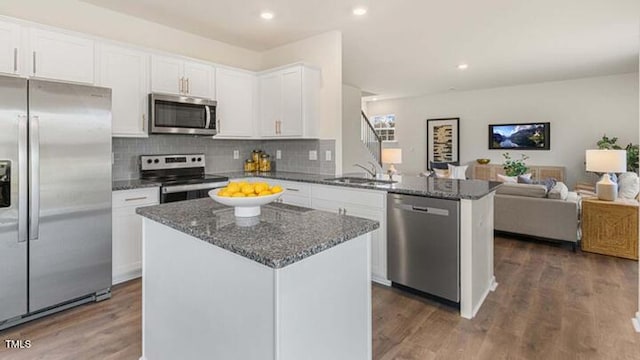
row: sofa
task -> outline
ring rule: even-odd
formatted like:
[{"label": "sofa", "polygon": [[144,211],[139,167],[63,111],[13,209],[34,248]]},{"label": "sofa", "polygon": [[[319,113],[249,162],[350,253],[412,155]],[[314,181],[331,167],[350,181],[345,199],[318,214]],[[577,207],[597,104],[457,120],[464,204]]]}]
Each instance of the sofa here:
[{"label": "sofa", "polygon": [[569,192],[566,186],[562,182],[558,182],[550,190],[546,185],[508,183],[502,184],[496,191],[494,203],[494,227],[496,231],[570,243],[575,251],[580,235],[580,196],[574,192]]}]

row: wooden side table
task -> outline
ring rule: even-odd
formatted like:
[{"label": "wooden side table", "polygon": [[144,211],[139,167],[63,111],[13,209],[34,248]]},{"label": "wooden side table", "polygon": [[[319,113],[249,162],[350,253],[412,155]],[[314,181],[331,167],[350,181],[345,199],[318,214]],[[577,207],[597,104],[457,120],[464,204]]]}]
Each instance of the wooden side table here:
[{"label": "wooden side table", "polygon": [[631,259],[638,260],[638,242],[639,228],[638,217],[639,205],[637,201],[619,199],[615,201],[603,201],[592,198],[582,200],[582,250],[585,251]]}]

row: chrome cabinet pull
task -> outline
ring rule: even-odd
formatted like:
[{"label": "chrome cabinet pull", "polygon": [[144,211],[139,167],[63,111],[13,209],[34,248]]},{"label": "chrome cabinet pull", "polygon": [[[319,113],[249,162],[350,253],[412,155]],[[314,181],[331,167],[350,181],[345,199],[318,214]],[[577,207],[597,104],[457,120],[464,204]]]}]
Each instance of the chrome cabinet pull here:
[{"label": "chrome cabinet pull", "polygon": [[299,189],[291,188],[286,188],[286,190],[295,192],[299,192],[300,191]]},{"label": "chrome cabinet pull", "polygon": [[17,72],[18,70],[18,48],[14,48],[14,72]]},{"label": "chrome cabinet pull", "polygon": [[188,78],[186,78],[186,93],[189,94],[190,92],[190,79]]},{"label": "chrome cabinet pull", "polygon": [[127,198],[126,197],[125,201],[135,201],[144,200],[148,198],[149,197],[145,196],[143,197]]},{"label": "chrome cabinet pull", "polygon": [[33,51],[32,53],[32,57],[33,73],[35,76],[36,72],[36,51]]},{"label": "chrome cabinet pull", "polygon": [[183,79],[182,77],[178,79],[179,81],[179,93],[183,93]]},{"label": "chrome cabinet pull", "polygon": [[143,112],[141,119],[142,117],[142,131],[146,130],[145,129],[146,121],[146,116]]}]

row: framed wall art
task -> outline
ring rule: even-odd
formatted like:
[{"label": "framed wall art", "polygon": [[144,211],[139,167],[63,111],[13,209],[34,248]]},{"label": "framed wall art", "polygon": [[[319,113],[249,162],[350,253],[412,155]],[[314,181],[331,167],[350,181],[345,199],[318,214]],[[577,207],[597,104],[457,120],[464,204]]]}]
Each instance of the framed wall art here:
[{"label": "framed wall art", "polygon": [[431,169],[433,163],[459,163],[459,118],[443,118],[441,119],[427,119],[427,168]]}]

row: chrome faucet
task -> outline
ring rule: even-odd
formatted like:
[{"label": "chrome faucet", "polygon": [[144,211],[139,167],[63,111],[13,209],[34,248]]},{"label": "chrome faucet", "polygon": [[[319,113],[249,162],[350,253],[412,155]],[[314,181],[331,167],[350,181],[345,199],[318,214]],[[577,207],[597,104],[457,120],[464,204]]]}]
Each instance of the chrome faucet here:
[{"label": "chrome faucet", "polygon": [[358,164],[354,164],[353,166],[358,167],[364,170],[370,175],[373,177],[371,178],[376,178],[377,176],[377,168],[375,164],[370,161],[368,162],[371,166],[371,170],[366,167],[362,165]]}]

